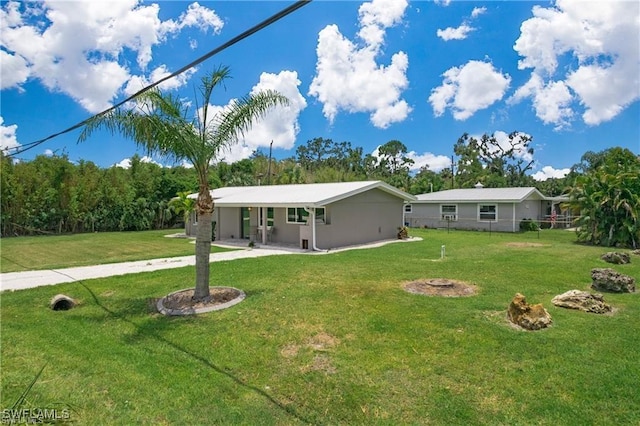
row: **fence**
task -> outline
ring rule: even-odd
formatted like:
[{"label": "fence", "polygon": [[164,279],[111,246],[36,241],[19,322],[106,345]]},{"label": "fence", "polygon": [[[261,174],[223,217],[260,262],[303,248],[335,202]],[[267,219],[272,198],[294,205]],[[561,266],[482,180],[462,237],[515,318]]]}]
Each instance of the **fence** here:
[{"label": "fence", "polygon": [[421,216],[407,215],[405,218],[405,225],[414,228],[431,228],[477,230],[503,232],[520,232],[520,223],[525,220],[535,223],[540,229],[565,229],[573,227],[578,216],[564,215],[558,215],[554,217],[547,215],[535,218],[524,218],[515,220],[500,218],[494,221],[482,221],[475,217],[462,217],[456,216],[443,218],[443,216],[429,217]]}]

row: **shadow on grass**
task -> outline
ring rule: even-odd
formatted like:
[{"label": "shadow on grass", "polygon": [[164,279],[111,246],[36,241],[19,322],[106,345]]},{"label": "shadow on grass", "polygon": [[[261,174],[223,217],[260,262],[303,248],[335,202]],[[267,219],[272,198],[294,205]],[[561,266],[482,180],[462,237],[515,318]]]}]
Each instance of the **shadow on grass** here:
[{"label": "shadow on grass", "polygon": [[[230,372],[224,370],[207,359],[159,335],[150,328],[142,326],[132,321],[122,314],[114,311],[109,308],[102,303],[92,289],[87,286],[82,280],[76,280],[75,282],[81,285],[89,293],[96,304],[108,314],[135,327],[138,334],[154,338],[161,342],[166,344],[174,349],[187,355],[196,360],[206,367],[218,373],[227,377],[238,385],[254,392],[263,397],[279,409],[299,421],[308,424],[313,424],[315,423],[296,412],[296,410],[283,404],[261,389],[257,387],[245,382]],[[133,299],[133,302],[127,306],[127,311],[134,310],[137,312],[145,312],[150,313],[157,312],[155,309],[155,302],[159,299],[151,298],[142,298],[138,299]],[[178,318],[166,318],[169,324],[184,317]]]}]

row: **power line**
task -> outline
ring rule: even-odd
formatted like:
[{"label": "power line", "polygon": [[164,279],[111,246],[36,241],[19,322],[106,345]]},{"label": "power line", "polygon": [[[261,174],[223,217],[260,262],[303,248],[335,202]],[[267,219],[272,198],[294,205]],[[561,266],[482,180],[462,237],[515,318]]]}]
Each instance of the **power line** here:
[{"label": "power line", "polygon": [[5,154],[8,158],[23,153],[40,145],[49,140],[77,129],[83,126],[89,121],[95,117],[106,114],[118,108],[143,93],[176,76],[190,69],[257,32],[265,28],[311,2],[313,0],[300,0],[240,34],[223,44],[167,76],[145,87],[134,94],[107,109],[88,118],[66,129],[39,140],[22,145],[11,153]]}]

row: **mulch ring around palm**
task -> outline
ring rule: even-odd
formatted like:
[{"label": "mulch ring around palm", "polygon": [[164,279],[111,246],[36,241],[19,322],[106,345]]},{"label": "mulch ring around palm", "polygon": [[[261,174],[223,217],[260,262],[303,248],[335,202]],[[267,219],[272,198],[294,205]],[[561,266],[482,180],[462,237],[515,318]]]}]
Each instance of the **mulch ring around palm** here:
[{"label": "mulch ring around palm", "polygon": [[202,300],[194,300],[194,289],[192,288],[177,291],[157,300],[157,310],[161,313],[167,315],[190,315],[225,309],[230,307],[244,300],[246,296],[244,292],[238,289],[231,287],[210,287],[210,296]]},{"label": "mulch ring around palm", "polygon": [[429,296],[452,297],[461,297],[472,296],[477,293],[477,286],[465,282],[452,279],[436,278],[430,279],[421,279],[409,282],[403,285],[404,290],[410,293]]}]

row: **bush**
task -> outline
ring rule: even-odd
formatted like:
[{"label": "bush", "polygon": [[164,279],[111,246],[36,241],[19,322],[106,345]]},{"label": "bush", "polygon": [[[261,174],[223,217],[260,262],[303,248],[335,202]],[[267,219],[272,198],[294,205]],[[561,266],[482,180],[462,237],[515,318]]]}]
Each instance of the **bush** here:
[{"label": "bush", "polygon": [[519,224],[519,228],[521,232],[534,231],[538,231],[539,227],[537,223],[531,219],[526,218],[521,220]]}]

